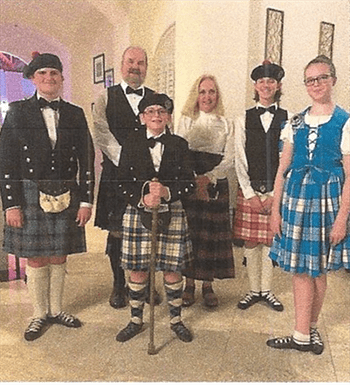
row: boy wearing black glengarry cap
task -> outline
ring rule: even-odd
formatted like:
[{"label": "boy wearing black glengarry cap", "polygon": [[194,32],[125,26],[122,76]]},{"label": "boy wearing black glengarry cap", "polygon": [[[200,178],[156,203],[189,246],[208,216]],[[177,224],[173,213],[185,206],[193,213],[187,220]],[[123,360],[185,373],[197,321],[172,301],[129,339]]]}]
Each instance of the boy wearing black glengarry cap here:
[{"label": "boy wearing black glengarry cap", "polygon": [[131,135],[123,146],[119,166],[119,194],[125,197],[128,204],[123,217],[122,238],[122,267],[130,272],[129,291],[131,310],[131,319],[128,325],[118,333],[116,339],[121,342],[127,341],[142,331],[143,323],[143,310],[145,301],[151,250],[151,237],[150,216],[153,207],[159,207],[159,215],[163,221],[163,225],[159,225],[160,231],[157,237],[156,270],[163,272],[164,282],[170,313],[170,327],[183,342],[192,342],[192,334],[181,321],[182,291],[183,284],[181,271],[191,261],[192,246],[188,233],[187,219],[181,199],[195,189],[194,174],[191,166],[188,145],[184,139],[170,133],[166,125],[170,122],[173,109],[173,101],[164,94],[153,94],[141,101],[139,107],[141,120],[146,126],[146,131],[139,131]]},{"label": "boy wearing black glengarry cap", "polygon": [[246,111],[244,116],[235,121],[235,161],[236,171],[240,187],[238,194],[233,233],[235,238],[244,240],[244,254],[250,286],[250,291],[238,302],[238,307],[244,310],[258,302],[263,301],[274,310],[283,311],[283,305],[271,291],[272,287],[273,266],[269,254],[273,236],[269,226],[273,192],[274,181],[279,163],[279,138],[282,125],[288,118],[288,112],[279,107],[282,85],[281,81],[284,76],[283,67],[265,60],[262,64],[253,69],[250,77],[254,82],[255,97],[256,105]]}]

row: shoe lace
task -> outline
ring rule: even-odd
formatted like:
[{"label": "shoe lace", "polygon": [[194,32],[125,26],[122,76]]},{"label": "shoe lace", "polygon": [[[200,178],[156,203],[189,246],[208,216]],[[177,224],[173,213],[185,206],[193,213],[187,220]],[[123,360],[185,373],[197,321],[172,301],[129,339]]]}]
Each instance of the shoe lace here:
[{"label": "shoe lace", "polygon": [[271,303],[275,305],[279,305],[281,304],[278,300],[273,293],[272,294],[271,292],[266,295],[266,299]]},{"label": "shoe lace", "polygon": [[292,337],[290,336],[286,336],[288,337],[283,337],[277,338],[275,339],[275,343],[279,344],[283,344],[290,343],[292,341]]},{"label": "shoe lace", "polygon": [[75,317],[71,315],[64,312],[60,312],[57,317],[65,322],[74,322],[75,318]]},{"label": "shoe lace", "polygon": [[40,330],[44,323],[44,320],[42,319],[33,319],[27,329],[27,332],[36,332]]},{"label": "shoe lace", "polygon": [[317,329],[315,328],[311,328],[310,333],[310,338],[313,344],[323,345],[323,343],[320,335]]},{"label": "shoe lace", "polygon": [[250,292],[246,294],[244,298],[239,302],[243,303],[248,303],[253,299],[254,295],[252,292]]}]

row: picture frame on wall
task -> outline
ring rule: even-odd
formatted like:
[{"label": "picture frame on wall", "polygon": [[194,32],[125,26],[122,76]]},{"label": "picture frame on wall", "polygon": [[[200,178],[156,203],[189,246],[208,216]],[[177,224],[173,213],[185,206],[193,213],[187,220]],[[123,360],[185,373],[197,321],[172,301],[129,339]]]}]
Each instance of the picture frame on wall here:
[{"label": "picture frame on wall", "polygon": [[104,54],[102,54],[95,56],[93,59],[93,74],[94,84],[103,83],[105,80],[105,58]]},{"label": "picture frame on wall", "polygon": [[335,25],[331,23],[325,22],[321,22],[320,25],[319,41],[318,54],[327,56],[330,59],[332,59],[333,53],[333,47],[334,37]]},{"label": "picture frame on wall", "polygon": [[266,21],[265,47],[265,59],[269,60],[274,63],[281,65],[282,64],[283,42],[284,13],[283,11],[270,8],[267,8]]},{"label": "picture frame on wall", "polygon": [[112,68],[105,71],[105,88],[106,88],[110,87],[114,85],[114,69]]}]

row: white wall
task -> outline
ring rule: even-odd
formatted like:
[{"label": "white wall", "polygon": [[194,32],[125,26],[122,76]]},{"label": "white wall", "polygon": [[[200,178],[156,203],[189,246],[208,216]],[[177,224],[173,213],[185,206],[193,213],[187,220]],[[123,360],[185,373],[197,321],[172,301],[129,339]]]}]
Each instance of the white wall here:
[{"label": "white wall", "polygon": [[250,0],[55,0],[1,0],[0,38],[2,49],[28,60],[32,50],[55,52],[61,56],[64,66],[66,97],[76,103],[82,105],[89,116],[91,103],[104,86],[92,84],[92,58],[98,54],[105,53],[106,68],[114,68],[116,83],[120,80],[120,61],[123,50],[130,44],[138,44],[146,48],[151,62],[160,37],[172,23],[176,22],[176,81],[175,88],[176,118],[178,118],[191,86],[196,78],[206,72],[216,75],[223,93],[227,117],[242,113],[245,108],[252,104],[253,91],[249,76],[252,69],[263,60],[265,37],[266,7],[284,10],[283,65],[286,71],[283,88],[282,105],[295,112],[309,102],[302,83],[302,74],[305,64],[317,54],[320,21],[335,23],[334,61],[338,70],[337,101],[346,108],[350,109],[349,38],[349,2],[345,0],[286,0],[282,1]]},{"label": "white wall", "polygon": [[[152,56],[163,33],[175,22],[176,26],[176,44],[175,61],[176,65],[175,82],[175,122],[179,118],[182,107],[188,95],[189,90],[196,78],[205,73],[216,75],[224,97],[224,102],[228,116],[232,116],[245,108],[246,76],[246,66],[248,51],[249,1],[217,0],[192,1],[188,0],[144,0],[141,6],[139,2],[132,1],[130,9],[131,38],[132,44],[139,44],[146,48],[149,55],[150,61],[148,82],[152,84]],[[237,89],[237,94],[231,91]]]},{"label": "white wall", "polygon": [[[337,69],[338,75],[338,83],[335,90],[335,100],[348,110],[350,106],[349,46],[349,38],[350,34],[349,25],[350,16],[349,11],[349,2],[345,0],[330,0],[324,1],[304,0],[302,1],[262,1],[264,8],[270,7],[284,11],[284,28],[282,64],[286,71],[286,75],[283,84],[283,91],[282,104],[292,111],[298,111],[310,103],[303,84],[303,71],[306,64],[318,55],[318,49],[320,22],[323,21],[335,24],[335,36],[333,50],[333,60]],[[261,17],[265,17],[264,13]]]},{"label": "white wall", "polygon": [[310,103],[303,84],[303,67],[318,54],[318,45],[320,21],[335,23],[335,35],[333,58],[338,71],[339,82],[336,88],[336,101],[349,110],[350,103],[349,48],[349,2],[345,0],[304,0],[300,1],[290,0],[281,1],[245,0],[143,0],[141,9],[139,3],[133,0],[130,15],[136,15],[135,20],[131,20],[132,39],[144,45],[149,52],[154,52],[160,37],[172,23],[176,21],[176,49],[175,120],[177,121],[191,86],[197,77],[204,73],[211,73],[217,76],[224,98],[224,103],[228,117],[240,114],[253,103],[253,89],[250,77],[251,70],[264,60],[265,40],[266,8],[273,8],[284,11],[284,28],[282,64],[286,71],[286,75],[283,81],[282,105],[292,111],[298,111]]}]

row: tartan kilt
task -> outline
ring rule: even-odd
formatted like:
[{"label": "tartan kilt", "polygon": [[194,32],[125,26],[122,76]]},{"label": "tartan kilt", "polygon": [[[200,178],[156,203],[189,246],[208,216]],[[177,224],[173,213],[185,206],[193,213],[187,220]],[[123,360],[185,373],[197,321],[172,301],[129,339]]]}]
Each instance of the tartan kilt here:
[{"label": "tartan kilt", "polygon": [[[171,220],[166,232],[160,233],[157,236],[156,271],[181,271],[191,263],[192,257],[192,244],[189,237],[187,220],[185,212],[180,201],[177,201],[170,204],[171,216]],[[151,254],[151,231],[144,227],[141,221],[141,216],[138,210],[129,204],[128,205],[123,217],[122,250],[121,265],[124,270],[141,271],[148,271]]]},{"label": "tartan kilt", "polygon": [[350,270],[350,217],[348,218],[347,235],[343,241],[334,246],[330,244],[329,235],[339,209],[342,190],[342,182],[339,177],[332,174],[326,183],[315,182],[309,171],[301,180],[294,181],[290,171],[286,178],[281,207],[282,223],[282,237],[275,236],[270,252],[270,257],[274,260],[286,271],[300,274],[305,273],[312,277],[316,277],[330,270],[337,270],[343,267]]},{"label": "tartan kilt", "polygon": [[24,219],[24,226],[21,228],[16,228],[5,225],[4,230],[4,251],[22,258],[40,257],[63,256],[71,254],[86,252],[85,230],[77,225],[75,221],[80,202],[76,193],[71,190],[71,203],[69,207],[60,213],[45,213],[41,208],[39,204],[39,192],[36,182],[29,180],[24,180],[23,184],[24,204],[22,208]]},{"label": "tartan kilt", "polygon": [[197,199],[195,194],[186,197],[185,206],[188,219],[191,241],[192,239],[194,260],[191,268],[183,271],[183,275],[187,277],[202,280],[212,281],[216,278],[220,279],[231,278],[235,277],[231,226],[230,222],[229,201],[229,187],[227,179],[222,179],[217,182],[216,188],[218,192],[218,198],[207,202]]},{"label": "tartan kilt", "polygon": [[239,188],[237,196],[237,204],[234,221],[233,232],[233,237],[237,239],[259,243],[267,245],[271,245],[273,238],[273,234],[270,228],[270,215],[265,215],[253,212],[252,211],[248,202],[244,197],[241,189]]}]

